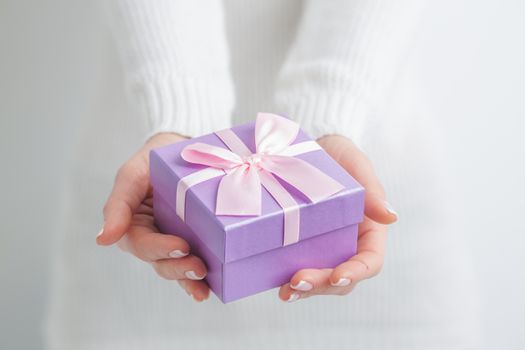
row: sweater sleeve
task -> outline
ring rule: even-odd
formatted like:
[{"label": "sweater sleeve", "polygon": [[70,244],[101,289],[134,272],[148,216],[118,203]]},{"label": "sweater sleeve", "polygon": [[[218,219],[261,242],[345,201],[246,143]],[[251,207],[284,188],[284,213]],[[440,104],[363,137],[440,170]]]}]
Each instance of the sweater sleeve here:
[{"label": "sweater sleeve", "polygon": [[233,88],[229,71],[229,61],[221,0],[209,0],[204,4],[199,1],[171,0],[113,0],[109,5],[109,17],[124,68],[129,96],[148,120],[151,134],[170,130],[191,137],[228,127],[234,102]]},{"label": "sweater sleeve", "polygon": [[390,86],[416,24],[420,8],[417,0],[342,0],[324,1],[310,0],[305,3],[301,20],[296,37],[277,80],[275,100],[277,111],[286,114],[300,123],[304,129],[314,137],[330,134],[341,134],[351,138],[358,143],[365,124],[372,122],[375,104],[381,101]]}]

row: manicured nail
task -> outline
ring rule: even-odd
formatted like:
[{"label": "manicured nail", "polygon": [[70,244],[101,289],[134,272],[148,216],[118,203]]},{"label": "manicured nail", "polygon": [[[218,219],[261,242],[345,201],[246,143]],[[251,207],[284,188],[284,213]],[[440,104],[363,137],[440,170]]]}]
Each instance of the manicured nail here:
[{"label": "manicured nail", "polygon": [[349,285],[351,281],[349,279],[345,278],[341,278],[335,283],[331,283],[332,286],[340,287],[344,286],[348,286]]},{"label": "manicured nail", "polygon": [[313,287],[313,285],[307,281],[301,280],[295,285],[291,285],[291,288],[296,290],[303,291],[308,291],[312,289]]},{"label": "manicured nail", "polygon": [[180,250],[172,250],[168,255],[173,258],[181,258],[188,255],[188,253],[183,252]]},{"label": "manicured nail", "polygon": [[292,293],[287,300],[288,303],[294,302],[298,300],[300,298],[299,294],[295,293]]},{"label": "manicured nail", "polygon": [[98,237],[102,235],[104,231],[103,228],[98,232],[97,237]]},{"label": "manicured nail", "polygon": [[398,217],[398,213],[394,210],[390,203],[386,201],[384,201],[385,209],[391,214],[396,215],[394,216]]},{"label": "manicured nail", "polygon": [[191,270],[185,272],[185,276],[189,279],[194,280],[201,280],[205,277],[203,276],[201,277],[197,276],[195,272]]}]

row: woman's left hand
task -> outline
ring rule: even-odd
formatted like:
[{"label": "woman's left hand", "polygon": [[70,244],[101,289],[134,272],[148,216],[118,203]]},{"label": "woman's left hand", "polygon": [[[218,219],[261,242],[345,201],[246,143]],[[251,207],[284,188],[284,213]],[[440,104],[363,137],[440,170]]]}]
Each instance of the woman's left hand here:
[{"label": "woman's left hand", "polygon": [[394,223],[397,219],[397,214],[386,201],[383,187],[376,176],[371,163],[364,153],[350,140],[344,136],[330,135],[317,140],[329,155],[333,158],[357,180],[365,189],[365,219],[359,226],[358,235],[357,254],[333,269],[304,269],[299,271],[292,277],[290,282],[282,286],[279,291],[279,297],[284,301],[294,301],[316,295],[345,295],[351,292],[358,282],[374,276],[379,273],[383,265],[387,228],[387,224]]}]

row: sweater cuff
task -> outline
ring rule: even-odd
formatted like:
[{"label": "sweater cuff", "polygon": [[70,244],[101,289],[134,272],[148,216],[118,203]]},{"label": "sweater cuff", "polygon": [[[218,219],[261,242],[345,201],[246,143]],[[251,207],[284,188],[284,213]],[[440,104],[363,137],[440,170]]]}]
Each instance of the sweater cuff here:
[{"label": "sweater cuff", "polygon": [[128,85],[131,98],[138,106],[140,112],[145,116],[149,123],[149,130],[148,137],[160,132],[173,132],[190,137],[198,136],[229,127],[231,115],[234,103],[233,89],[228,79],[201,78],[174,76],[169,74],[144,77],[144,76],[132,78]]},{"label": "sweater cuff", "polygon": [[312,137],[316,139],[325,135],[331,135],[336,134],[348,137],[359,146],[362,140],[365,126],[365,121],[370,111],[369,105],[362,99],[354,97],[344,92],[324,92],[320,93],[313,92],[282,94],[276,96],[275,101],[277,107],[277,111],[289,117],[299,123],[304,130]]}]

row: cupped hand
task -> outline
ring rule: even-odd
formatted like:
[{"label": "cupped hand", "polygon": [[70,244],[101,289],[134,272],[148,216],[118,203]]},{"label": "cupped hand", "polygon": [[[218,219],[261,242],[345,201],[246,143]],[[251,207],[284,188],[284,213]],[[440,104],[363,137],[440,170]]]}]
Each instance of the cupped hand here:
[{"label": "cupped hand", "polygon": [[187,242],[180,237],[160,233],[154,223],[152,197],[152,191],[149,174],[149,151],[154,148],[184,140],[182,136],[172,133],[159,133],[148,140],[140,150],[120,168],[117,174],[112,191],[103,209],[105,223],[97,238],[97,243],[104,246],[116,244],[123,250],[152,265],[157,274],[168,280],[175,280],[197,301],[203,301],[209,297],[209,289],[206,283],[202,280],[207,274],[206,266],[200,258],[190,254],[190,248]]},{"label": "cupped hand", "polygon": [[379,273],[383,264],[387,229],[386,225],[397,221],[397,215],[385,199],[385,192],[374,171],[371,163],[364,153],[359,150],[348,138],[336,135],[329,135],[317,140],[329,155],[333,158],[365,188],[365,219],[359,226],[358,231],[357,254],[333,269],[304,269],[299,271],[291,278],[290,282],[282,286],[279,291],[279,297],[284,301],[294,301],[316,295],[345,295],[351,292],[358,282],[374,276]]}]

